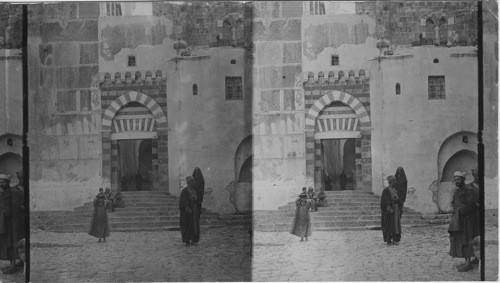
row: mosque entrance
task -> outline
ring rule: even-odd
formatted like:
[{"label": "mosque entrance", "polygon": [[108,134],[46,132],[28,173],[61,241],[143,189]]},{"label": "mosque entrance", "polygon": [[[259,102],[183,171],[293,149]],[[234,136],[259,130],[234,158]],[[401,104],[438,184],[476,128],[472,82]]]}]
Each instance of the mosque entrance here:
[{"label": "mosque entrance", "polygon": [[322,185],[325,191],[351,190],[355,189],[355,180],[356,172],[355,163],[356,159],[355,152],[355,143],[356,139],[352,138],[345,139],[325,139],[321,140],[321,148],[323,169],[321,173]]},{"label": "mosque entrance", "polygon": [[152,189],[152,182],[153,168],[152,163],[153,159],[152,148],[152,139],[138,139],[134,140],[119,140],[117,144],[118,162],[119,189],[122,191],[147,191]]}]

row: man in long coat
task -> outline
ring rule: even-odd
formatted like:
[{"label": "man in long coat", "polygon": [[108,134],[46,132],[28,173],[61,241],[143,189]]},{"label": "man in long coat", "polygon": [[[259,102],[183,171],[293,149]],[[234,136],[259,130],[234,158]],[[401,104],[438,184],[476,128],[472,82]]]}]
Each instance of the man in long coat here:
[{"label": "man in long coat", "polygon": [[12,229],[12,191],[10,187],[10,175],[4,174],[0,174],[0,260],[8,260],[12,263],[8,266],[2,268],[3,274],[11,274],[16,271],[14,257],[14,247]]},{"label": "man in long coat", "polygon": [[[17,178],[20,181],[17,185],[11,188],[12,194],[12,225],[13,243],[16,244],[21,240],[25,238],[25,229],[24,225],[25,221],[24,217],[25,213],[24,195],[23,178],[23,172],[16,172]],[[15,266],[22,267],[24,263],[20,260],[17,250],[18,249],[14,249],[14,260],[18,259],[21,261]]]},{"label": "man in long coat", "polygon": [[455,184],[458,188],[453,197],[452,206],[453,204],[453,212],[451,221],[448,230],[450,237],[450,249],[449,254],[454,258],[465,258],[465,263],[458,265],[457,268],[460,273],[471,269],[471,257],[474,256],[471,241],[477,236],[476,211],[477,194],[475,193],[473,188],[465,184],[465,178],[466,174],[464,172],[456,171],[454,175]]}]

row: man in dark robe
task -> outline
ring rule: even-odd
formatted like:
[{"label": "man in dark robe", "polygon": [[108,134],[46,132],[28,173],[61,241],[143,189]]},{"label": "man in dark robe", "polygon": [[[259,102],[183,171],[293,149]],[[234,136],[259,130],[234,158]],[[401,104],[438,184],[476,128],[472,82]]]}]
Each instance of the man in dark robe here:
[{"label": "man in dark robe", "polygon": [[398,194],[399,202],[399,207],[401,215],[403,214],[403,209],[406,198],[407,193],[408,183],[404,169],[402,167],[398,167],[396,172],[395,174],[396,182],[395,187]]},{"label": "man in dark robe", "polygon": [[6,174],[0,174],[0,190],[1,188],[0,197],[0,260],[8,260],[12,263],[8,266],[2,268],[3,274],[13,274],[16,270],[15,266],[14,247],[12,228],[12,191],[10,187],[10,176]]},{"label": "man in dark robe", "polygon": [[109,202],[105,198],[104,194],[99,193],[96,197],[93,202],[94,208],[90,226],[88,234],[92,236],[97,237],[101,243],[101,237],[106,243],[106,237],[109,237],[110,234],[109,229],[109,225],[107,211],[109,206]]},{"label": "man in dark robe", "polygon": [[340,175],[339,174],[339,179],[341,190],[345,190],[346,188],[347,181],[347,177],[343,170],[342,171]]},{"label": "man in dark robe", "polygon": [[296,201],[296,209],[290,233],[301,238],[302,242],[304,237],[308,240],[308,237],[312,235],[311,228],[311,224],[309,211],[311,207],[311,203],[308,199],[307,193],[301,193]]},{"label": "man in dark robe", "polygon": [[197,196],[196,192],[193,187],[194,183],[194,179],[191,175],[186,178],[187,186],[182,189],[179,201],[180,219],[180,226],[182,238],[182,242],[186,244],[186,246],[196,245],[199,240],[200,229],[199,220],[200,215],[198,211],[197,200]]},{"label": "man in dark robe", "polygon": [[[201,219],[202,209],[202,204],[204,196],[205,187],[205,183],[203,175],[200,168],[196,167],[193,172],[192,176],[194,180],[193,185],[193,189],[195,190],[197,198],[197,209],[200,216],[199,216]],[[199,234],[195,236],[193,242],[195,243],[199,242]]]},{"label": "man in dark robe", "polygon": [[395,188],[396,180],[394,176],[388,176],[387,180],[389,184],[388,187],[384,188],[381,198],[381,227],[383,235],[384,242],[387,242],[388,245],[398,245],[401,238],[401,224],[400,219],[399,198],[397,192]]},{"label": "man in dark robe", "polygon": [[450,237],[450,249],[449,253],[452,258],[465,258],[465,263],[461,264],[457,266],[458,271],[462,272],[470,270],[472,266],[471,261],[471,257],[474,255],[471,242],[477,235],[476,214],[476,210],[477,194],[475,193],[473,188],[465,184],[465,178],[466,174],[457,170],[454,174],[455,185],[458,188],[453,197],[452,206],[453,204],[453,212],[451,221],[448,230]]},{"label": "man in dark robe", "polygon": [[[476,229],[474,233],[478,235],[479,237],[480,231],[480,214],[479,207],[480,209],[479,199],[479,195],[480,191],[479,184],[478,170],[474,167],[471,171],[474,179],[471,183],[468,184],[473,190],[476,195],[477,202],[476,203],[476,211],[475,215],[476,219],[476,225],[475,229]],[[477,264],[480,262],[479,261],[478,257],[473,257],[472,261],[471,259],[471,264]]]},{"label": "man in dark robe", "polygon": [[[13,243],[16,244],[21,240],[25,238],[24,216],[25,214],[24,196],[23,177],[23,172],[16,172],[17,178],[19,182],[17,185],[11,188],[12,194],[12,223]],[[19,263],[15,267],[22,267],[24,263],[20,260],[17,249],[13,249],[14,253],[13,252],[14,260],[19,259]]]}]

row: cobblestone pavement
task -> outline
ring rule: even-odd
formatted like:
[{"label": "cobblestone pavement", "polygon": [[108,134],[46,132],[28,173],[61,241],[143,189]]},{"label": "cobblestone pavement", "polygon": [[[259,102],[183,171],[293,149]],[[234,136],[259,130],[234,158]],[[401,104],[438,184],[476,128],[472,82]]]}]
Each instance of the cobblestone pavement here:
[{"label": "cobblestone pavement", "polygon": [[231,227],[202,229],[201,239],[198,246],[187,247],[181,243],[180,231],[143,232],[112,232],[107,242],[99,243],[97,239],[84,233],[58,233],[39,231],[31,234],[32,250],[31,254],[32,260],[30,278],[32,282],[77,282],[90,281],[94,282],[155,281],[247,281],[251,280],[251,242],[248,232],[248,227],[233,226]]},{"label": "cobblestone pavement", "polygon": [[[300,242],[300,238],[285,232],[254,232],[253,266],[252,271],[254,281],[412,281],[435,281],[439,280],[456,281],[467,280],[465,281],[480,280],[480,275],[477,265],[473,271],[458,273],[453,264],[461,263],[464,259],[453,259],[447,253],[449,249],[449,240],[446,225],[403,228],[402,240],[399,246],[388,246],[382,241],[382,231],[314,231],[308,241]],[[498,268],[498,228],[486,230],[486,280],[497,280]]]},{"label": "cobblestone pavement", "polygon": [[[23,274],[23,268],[21,267],[22,268],[17,268],[17,272],[16,273],[7,275],[3,274],[0,271],[0,282],[4,283],[8,283],[13,282],[18,283],[25,282],[25,278]],[[0,268],[6,267],[6,266],[10,265],[10,261],[0,260]]]}]

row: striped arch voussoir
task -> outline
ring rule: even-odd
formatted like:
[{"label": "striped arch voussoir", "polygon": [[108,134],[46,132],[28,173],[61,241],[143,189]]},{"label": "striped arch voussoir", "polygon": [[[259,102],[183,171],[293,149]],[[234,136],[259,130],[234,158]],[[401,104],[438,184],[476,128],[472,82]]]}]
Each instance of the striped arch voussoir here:
[{"label": "striped arch voussoir", "polygon": [[157,119],[159,123],[166,122],[167,120],[165,115],[159,104],[153,99],[145,94],[136,92],[135,91],[131,91],[114,100],[108,107],[103,115],[101,130],[110,129],[112,120],[121,107],[132,101],[138,102],[148,108],[152,112],[153,116]]},{"label": "striped arch voussoir", "polygon": [[370,118],[366,109],[357,98],[347,93],[338,91],[332,91],[319,98],[310,108],[306,114],[306,129],[314,128],[316,120],[321,110],[334,101],[340,101],[350,106],[354,110],[358,117],[362,118],[363,122],[370,122]]}]

